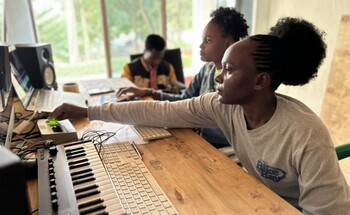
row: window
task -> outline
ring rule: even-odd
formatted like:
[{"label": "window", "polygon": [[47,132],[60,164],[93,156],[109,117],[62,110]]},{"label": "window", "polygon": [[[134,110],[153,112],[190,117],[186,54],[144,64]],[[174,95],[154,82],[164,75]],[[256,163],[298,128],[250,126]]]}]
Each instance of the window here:
[{"label": "window", "polygon": [[[4,23],[4,12],[3,14],[4,10],[4,0],[0,0],[0,23]],[[3,30],[4,25],[2,25],[2,27],[0,29],[0,35],[1,41],[4,41],[4,28]]]},{"label": "window", "polygon": [[75,79],[83,78],[106,77],[105,55],[103,41],[101,18],[99,1],[67,0],[32,0],[32,6],[38,34],[38,38],[40,42],[49,42],[52,47],[56,75],[59,82],[64,82],[71,81]]},{"label": "window", "polygon": [[[103,30],[101,18],[101,14],[100,1],[66,0],[32,0],[32,6],[38,33],[38,38],[40,42],[50,42],[54,58],[55,71],[59,82],[65,82],[85,78],[102,78],[107,77],[106,57],[105,54]],[[113,77],[119,77],[121,71],[124,64],[130,61],[128,55],[142,52],[144,48],[144,41],[147,35],[151,33],[162,34],[163,30],[162,19],[162,1],[148,0],[105,0],[106,10],[107,30],[109,38],[109,46],[112,68],[112,73]],[[183,62],[185,67],[190,66],[191,60],[191,39],[192,21],[192,2],[187,0],[180,0],[176,1],[166,1],[167,33],[163,36],[167,38],[167,48],[181,47],[183,51]],[[181,11],[180,17],[178,11]]]}]

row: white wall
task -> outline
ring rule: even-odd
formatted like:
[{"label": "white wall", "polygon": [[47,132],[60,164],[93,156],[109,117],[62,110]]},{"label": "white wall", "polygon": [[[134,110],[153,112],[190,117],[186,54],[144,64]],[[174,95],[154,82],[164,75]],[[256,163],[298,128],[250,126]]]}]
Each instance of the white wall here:
[{"label": "white wall", "polygon": [[307,85],[302,87],[282,86],[278,89],[278,92],[286,94],[296,98],[302,101],[318,114],[320,114],[325,90],[327,86],[327,82],[338,32],[340,22],[342,14],[350,14],[350,0],[328,0],[324,1],[316,0],[256,0],[256,11],[253,29],[255,33],[267,33],[270,27],[274,25],[279,18],[285,16],[290,16],[303,18],[315,24],[319,28],[326,32],[325,40],[328,46],[326,58],[318,73],[318,77]]}]

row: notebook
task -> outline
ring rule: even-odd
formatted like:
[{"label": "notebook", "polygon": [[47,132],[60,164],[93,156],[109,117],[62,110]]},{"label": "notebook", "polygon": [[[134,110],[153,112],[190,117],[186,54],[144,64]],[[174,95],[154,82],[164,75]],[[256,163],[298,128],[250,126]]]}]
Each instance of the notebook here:
[{"label": "notebook", "polygon": [[19,99],[22,103],[24,108],[29,111],[46,112],[51,112],[57,107],[64,103],[69,103],[77,106],[84,107],[88,106],[85,98],[83,94],[76,93],[64,92],[56,91],[45,89],[34,89],[27,73],[25,69],[22,65],[17,56],[14,50],[10,52],[10,57],[11,77],[13,86],[17,95]]}]

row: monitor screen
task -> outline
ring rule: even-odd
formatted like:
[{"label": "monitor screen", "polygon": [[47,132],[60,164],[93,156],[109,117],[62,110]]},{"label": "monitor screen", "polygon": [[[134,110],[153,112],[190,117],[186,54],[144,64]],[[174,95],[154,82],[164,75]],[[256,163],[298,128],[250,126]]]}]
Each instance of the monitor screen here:
[{"label": "monitor screen", "polygon": [[15,47],[12,47],[10,51],[9,57],[11,72],[11,77],[13,86],[18,98],[21,100],[22,104],[26,107],[29,102],[34,89],[27,73],[17,55]]},{"label": "monitor screen", "polygon": [[4,145],[8,148],[10,147],[14,121],[14,111],[12,94],[12,90],[11,73],[9,59],[9,45],[0,44],[0,90],[1,96],[0,101],[1,99],[0,106],[0,145]]}]

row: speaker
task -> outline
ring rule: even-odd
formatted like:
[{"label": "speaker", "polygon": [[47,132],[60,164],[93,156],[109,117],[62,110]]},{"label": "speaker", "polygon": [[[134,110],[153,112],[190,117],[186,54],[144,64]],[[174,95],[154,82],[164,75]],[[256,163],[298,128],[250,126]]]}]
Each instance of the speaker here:
[{"label": "speaker", "polygon": [[23,66],[27,72],[32,83],[34,88],[57,89],[57,85],[56,76],[54,68],[54,64],[52,54],[51,45],[48,43],[39,43],[35,44],[16,44],[16,52],[19,59],[22,62]]}]

